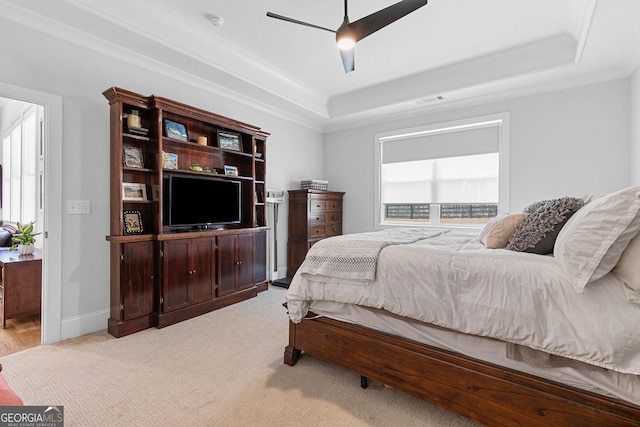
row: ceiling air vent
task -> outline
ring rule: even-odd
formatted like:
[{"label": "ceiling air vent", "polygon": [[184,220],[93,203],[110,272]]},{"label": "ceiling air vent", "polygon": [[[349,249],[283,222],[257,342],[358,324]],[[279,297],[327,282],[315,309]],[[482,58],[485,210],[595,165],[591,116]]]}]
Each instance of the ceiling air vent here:
[{"label": "ceiling air vent", "polygon": [[445,98],[442,96],[435,96],[437,97],[433,97],[421,99],[417,101],[417,103],[422,105],[429,104],[442,101]]}]

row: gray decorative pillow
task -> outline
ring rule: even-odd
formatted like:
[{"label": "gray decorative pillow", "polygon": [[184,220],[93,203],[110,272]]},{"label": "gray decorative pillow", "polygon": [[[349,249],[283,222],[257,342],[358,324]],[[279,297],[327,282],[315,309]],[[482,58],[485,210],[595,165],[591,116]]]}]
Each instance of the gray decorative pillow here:
[{"label": "gray decorative pillow", "polygon": [[527,252],[539,254],[548,254],[553,252],[554,245],[558,234],[568,219],[579,209],[584,206],[584,202],[581,198],[567,197],[562,198],[542,201],[531,205],[526,208],[529,214],[524,220],[520,226],[514,233],[508,243],[506,249],[522,252]]},{"label": "gray decorative pillow", "polygon": [[524,213],[530,214],[534,212],[541,207],[545,206],[549,203],[554,201],[554,199],[550,199],[548,200],[544,200],[536,202],[533,203],[525,207],[523,210]]}]

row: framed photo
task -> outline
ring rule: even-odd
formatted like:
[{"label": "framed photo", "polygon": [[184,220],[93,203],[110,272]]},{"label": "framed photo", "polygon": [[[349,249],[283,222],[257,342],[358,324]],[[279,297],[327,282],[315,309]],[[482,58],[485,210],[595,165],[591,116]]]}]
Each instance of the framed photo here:
[{"label": "framed photo", "polygon": [[165,152],[163,150],[162,157],[162,165],[164,169],[178,169],[178,158],[177,154],[173,153]]},{"label": "framed photo", "polygon": [[123,146],[123,163],[124,167],[140,168],[144,168],[143,153],[140,148],[129,146]]},{"label": "framed photo", "polygon": [[238,171],[237,167],[233,166],[229,166],[225,165],[224,168],[225,175],[232,176],[238,176]]},{"label": "framed photo", "polygon": [[167,119],[163,119],[165,136],[175,139],[184,141],[188,141],[187,134],[185,125]]},{"label": "framed photo", "polygon": [[123,212],[124,228],[124,234],[130,235],[131,234],[141,234],[143,231],[143,226],[141,212],[136,210],[128,210]]},{"label": "framed photo", "polygon": [[134,201],[138,200],[141,201],[147,200],[146,185],[142,183],[133,183],[123,182],[122,187],[122,196],[123,200],[127,200]]},{"label": "framed photo", "polygon": [[220,148],[235,151],[242,151],[242,145],[240,137],[240,134],[224,131],[217,131],[218,147]]}]

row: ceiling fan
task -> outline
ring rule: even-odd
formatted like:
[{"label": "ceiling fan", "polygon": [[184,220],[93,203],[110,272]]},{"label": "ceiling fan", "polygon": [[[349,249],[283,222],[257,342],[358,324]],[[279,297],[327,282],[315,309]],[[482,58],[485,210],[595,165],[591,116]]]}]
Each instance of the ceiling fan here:
[{"label": "ceiling fan", "polygon": [[273,13],[267,12],[267,16],[273,18],[335,33],[343,64],[346,74],[355,70],[355,56],[354,51],[355,43],[427,4],[428,0],[404,0],[376,12],[351,23],[348,16],[348,1],[344,0],[344,7],[345,10],[343,22],[337,30],[333,30]]}]

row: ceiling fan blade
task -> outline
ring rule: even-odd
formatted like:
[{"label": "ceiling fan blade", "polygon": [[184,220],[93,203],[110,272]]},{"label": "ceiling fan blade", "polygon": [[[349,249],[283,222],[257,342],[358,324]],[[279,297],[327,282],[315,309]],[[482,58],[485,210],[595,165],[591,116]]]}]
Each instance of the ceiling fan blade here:
[{"label": "ceiling fan blade", "polygon": [[379,30],[418,9],[426,5],[429,0],[403,0],[379,11],[362,18],[349,24],[348,28],[355,38],[356,42]]},{"label": "ceiling fan blade", "polygon": [[353,47],[352,49],[344,50],[339,49],[343,64],[345,72],[346,74],[355,70],[355,50]]},{"label": "ceiling fan blade", "polygon": [[284,16],[276,14],[271,12],[267,12],[266,15],[269,17],[281,20],[288,22],[305,26],[309,27],[323,30],[328,31],[334,33],[336,33],[336,31],[323,27],[308,23]]}]

